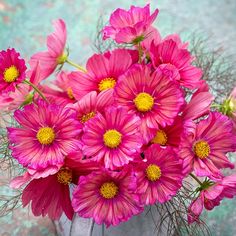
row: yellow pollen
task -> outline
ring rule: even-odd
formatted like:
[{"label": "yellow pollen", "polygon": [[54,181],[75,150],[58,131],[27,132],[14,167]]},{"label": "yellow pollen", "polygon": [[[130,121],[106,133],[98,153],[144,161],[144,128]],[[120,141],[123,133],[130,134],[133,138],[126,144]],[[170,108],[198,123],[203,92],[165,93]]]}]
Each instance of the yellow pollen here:
[{"label": "yellow pollen", "polygon": [[154,164],[150,164],[147,168],[146,171],[146,175],[149,180],[155,182],[153,181],[158,181],[156,180],[160,179],[161,175],[161,170],[158,166]]},{"label": "yellow pollen", "polygon": [[106,199],[110,199],[114,198],[117,194],[119,189],[117,185],[113,182],[105,182],[105,184],[104,182],[100,188],[100,192],[101,196],[105,198]]},{"label": "yellow pollen", "polygon": [[19,76],[19,72],[17,68],[14,66],[10,66],[9,68],[5,69],[4,73],[3,74],[4,77],[3,78],[5,82],[10,83],[14,82]]},{"label": "yellow pollen", "polygon": [[52,144],[55,139],[55,133],[53,129],[49,127],[43,127],[39,129],[37,133],[37,136],[36,136],[39,142],[43,145],[48,145]]},{"label": "yellow pollen", "polygon": [[80,119],[81,122],[84,123],[88,121],[88,120],[92,118],[97,114],[94,112],[89,112],[91,113],[84,114]]},{"label": "yellow pollen", "polygon": [[66,168],[62,168],[62,170],[61,168],[57,174],[57,179],[59,183],[66,185],[70,184],[72,181],[72,171],[70,169]]},{"label": "yellow pollen", "polygon": [[69,87],[67,90],[67,94],[69,98],[73,100],[74,98],[73,92],[71,88]]},{"label": "yellow pollen", "polygon": [[133,100],[138,111],[142,112],[146,112],[151,110],[154,104],[154,99],[150,94],[143,92],[142,92],[138,94],[134,100]]},{"label": "yellow pollen", "polygon": [[209,144],[205,141],[198,141],[194,144],[193,148],[194,152],[198,158],[203,159],[207,157],[208,157],[208,156],[210,153],[210,148]]},{"label": "yellow pollen", "polygon": [[151,143],[163,145],[163,146],[166,145],[168,139],[166,133],[162,130],[158,130],[155,137],[151,140]]},{"label": "yellow pollen", "polygon": [[115,84],[116,84],[116,80],[113,78],[106,78],[102,80],[101,80],[99,84],[98,83],[98,87],[99,91],[103,91],[109,89],[114,88]]},{"label": "yellow pollen", "polygon": [[107,130],[103,136],[103,140],[105,145],[110,148],[114,148],[118,147],[121,142],[122,136],[122,134],[116,130],[112,129],[111,130]]}]

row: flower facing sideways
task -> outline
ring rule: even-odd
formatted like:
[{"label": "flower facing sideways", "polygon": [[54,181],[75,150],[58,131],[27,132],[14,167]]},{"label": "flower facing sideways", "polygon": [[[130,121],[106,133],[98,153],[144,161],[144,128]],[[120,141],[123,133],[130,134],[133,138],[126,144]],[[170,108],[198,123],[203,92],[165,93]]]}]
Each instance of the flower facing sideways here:
[{"label": "flower facing sideways", "polygon": [[148,3],[144,8],[132,6],[128,11],[119,8],[111,14],[109,21],[110,25],[104,27],[103,31],[103,39],[112,38],[118,43],[131,43],[135,44],[139,43],[145,39],[148,35],[149,29],[156,18],[160,10],[156,9],[153,14],[150,14],[150,6]]}]

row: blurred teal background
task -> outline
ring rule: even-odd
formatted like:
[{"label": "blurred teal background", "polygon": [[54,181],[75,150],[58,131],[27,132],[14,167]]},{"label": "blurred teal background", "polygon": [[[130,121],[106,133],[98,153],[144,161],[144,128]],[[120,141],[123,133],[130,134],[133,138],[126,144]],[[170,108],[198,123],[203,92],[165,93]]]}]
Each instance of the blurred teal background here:
[{"label": "blurred teal background", "polygon": [[[134,1],[130,0],[46,0],[0,0],[0,49],[5,49],[9,47],[14,47],[21,52],[22,57],[27,59],[34,53],[45,48],[46,35],[52,31],[51,21],[58,18],[62,18],[66,21],[68,32],[68,43],[72,59],[79,63],[84,64],[87,58],[91,56],[93,52],[92,45],[96,36],[97,30],[96,26],[99,19],[102,16],[106,22],[110,13],[115,9],[119,7],[128,9],[131,4],[143,6],[150,1],[152,9],[159,8],[160,12],[155,25],[157,26],[163,36],[175,32],[180,33],[183,39],[187,40],[189,35],[194,32],[197,32],[203,36],[209,37],[208,47],[212,49],[220,47],[225,54],[231,56],[236,62],[236,0],[155,0],[151,1],[139,0]],[[12,216],[8,216],[0,219],[0,236],[25,236],[56,235],[55,224],[48,219],[39,218],[35,218],[29,213],[28,209],[19,209],[14,212]],[[213,211],[206,214],[207,221],[210,226],[213,235],[220,236],[232,236],[236,235],[236,213],[235,209],[236,199],[232,200],[223,201],[222,205]],[[3,186],[8,180],[4,173],[0,173],[0,194],[11,191]]]}]

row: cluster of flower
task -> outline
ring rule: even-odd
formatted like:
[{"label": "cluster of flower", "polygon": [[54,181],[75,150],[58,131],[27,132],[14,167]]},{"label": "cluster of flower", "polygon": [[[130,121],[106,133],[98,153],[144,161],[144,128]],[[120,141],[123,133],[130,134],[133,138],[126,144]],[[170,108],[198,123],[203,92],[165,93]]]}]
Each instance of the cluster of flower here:
[{"label": "cluster of flower", "polygon": [[[157,9],[151,15],[149,4],[142,8],[131,6],[130,10],[116,9],[110,17],[109,24],[102,29],[103,39],[110,38],[124,46],[101,54],[95,54],[88,59],[86,69],[70,61],[65,47],[67,35],[65,22],[60,19],[54,22],[55,31],[47,37],[47,51],[34,54],[29,61],[30,69],[26,68],[25,62],[13,48],[0,52],[0,89],[1,93],[0,104],[2,110],[14,111],[14,118],[19,125],[7,128],[10,148],[13,156],[26,171],[23,175],[12,179],[11,186],[16,189],[24,186],[22,197],[23,207],[30,203],[34,216],[47,215],[53,219],[59,219],[63,211],[70,220],[76,212],[80,217],[93,218],[97,224],[116,225],[142,212],[146,205],[161,204],[173,198],[182,186],[183,179],[189,175],[198,182],[199,186],[194,189],[195,197],[189,207],[188,217],[189,223],[197,221],[204,207],[210,209],[219,204],[223,198],[230,198],[236,195],[236,175],[224,176],[221,169],[234,167],[225,154],[236,151],[236,91],[212,112],[213,97],[206,82],[202,78],[202,70],[193,65],[194,57],[190,54],[187,43],[183,43],[178,35],[173,34],[161,39],[159,31],[151,25],[159,13]],[[56,76],[56,80],[48,86],[43,83],[58,67],[62,68],[66,62],[76,67],[75,71],[60,71]],[[74,192],[70,197],[70,188]]]}]

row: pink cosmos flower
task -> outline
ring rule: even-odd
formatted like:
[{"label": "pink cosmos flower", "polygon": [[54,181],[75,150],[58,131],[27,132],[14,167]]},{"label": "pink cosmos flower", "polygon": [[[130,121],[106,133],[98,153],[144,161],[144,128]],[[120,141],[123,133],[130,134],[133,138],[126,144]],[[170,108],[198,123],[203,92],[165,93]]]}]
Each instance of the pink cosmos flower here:
[{"label": "pink cosmos flower", "polygon": [[108,107],[114,103],[114,100],[112,96],[112,90],[105,90],[98,94],[97,94],[96,90],[89,93],[83,97],[76,103],[71,106],[71,108],[75,109],[77,112],[77,116],[81,123],[85,123],[96,115],[98,112],[101,113]]},{"label": "pink cosmos flower", "polygon": [[151,45],[150,54],[152,62],[154,67],[161,71],[165,74],[173,81],[174,81],[180,85],[186,87],[190,89],[194,89],[199,87],[203,83],[200,79],[202,75],[201,69],[191,65],[193,58],[187,49],[184,49],[179,46],[179,44],[172,39],[168,39],[159,44],[155,45],[154,43]]},{"label": "pink cosmos flower", "polygon": [[[24,84],[22,83],[17,85],[17,89],[13,92],[13,91],[7,94],[2,94],[2,96],[0,96],[0,108],[5,111],[11,111],[16,109],[20,107],[21,106],[31,103],[33,99],[35,99],[34,100],[38,98],[38,94],[33,94],[32,91],[33,90],[32,87],[27,84]],[[34,69],[33,69],[29,75],[30,81],[37,81],[40,76],[40,69],[38,63]]]},{"label": "pink cosmos flower", "polygon": [[11,145],[12,155],[21,164],[26,167],[38,170],[44,169],[50,166],[57,166],[62,164],[66,155],[71,152],[78,149],[79,143],[78,136],[81,131],[81,124],[77,120],[73,111],[67,108],[64,108],[54,104],[49,104],[42,100],[39,100],[37,105],[33,104],[25,106],[23,110],[18,110],[14,112],[14,117],[21,126],[20,128],[8,128],[8,137]]},{"label": "pink cosmos flower", "polygon": [[153,137],[151,141],[149,141],[153,144],[158,144],[164,147],[166,146],[170,146],[171,147],[175,150],[179,148],[179,146],[181,139],[182,135],[184,135],[185,128],[185,123],[182,117],[181,116],[177,116],[175,119],[173,124],[172,125],[168,125],[164,127],[161,127],[160,125],[159,129],[154,129],[149,131],[153,133]]},{"label": "pink cosmos flower", "polygon": [[35,64],[39,62],[41,70],[41,80],[45,79],[50,75],[53,73],[57,66],[57,65],[62,64],[64,63],[67,57],[64,53],[65,46],[67,37],[66,27],[65,23],[62,19],[58,19],[58,20],[53,21],[53,24],[55,31],[47,37],[47,46],[48,50],[43,52],[39,52],[35,54],[31,57],[30,62],[29,62],[32,68],[36,65]]},{"label": "pink cosmos flower", "polygon": [[27,68],[26,67],[24,59],[20,59],[20,53],[16,52],[14,48],[10,49],[5,50],[7,51],[0,51],[0,94],[2,95],[7,94],[10,92],[14,92],[16,87],[16,85],[20,84],[25,78],[26,76],[25,72]]},{"label": "pink cosmos flower", "polygon": [[84,155],[90,157],[94,160],[103,162],[106,168],[114,169],[118,167],[123,166],[133,160],[134,156],[140,149],[143,143],[142,137],[139,131],[140,121],[138,117],[134,115],[128,114],[127,110],[121,107],[120,108],[110,107],[105,111],[104,115],[99,113],[92,119],[86,122],[84,128],[84,133],[82,137],[83,147],[83,151]]},{"label": "pink cosmos flower", "polygon": [[165,149],[161,148],[157,143],[148,148],[144,153],[145,160],[135,165],[135,171],[137,178],[137,192],[140,196],[141,202],[147,205],[157,202],[163,203],[171,199],[177,192],[180,188],[182,183],[183,176],[182,171],[182,165],[180,160],[176,156],[176,155],[169,146]]},{"label": "pink cosmos flower", "polygon": [[151,74],[151,70],[149,67],[137,65],[130,69],[127,73],[121,77],[115,89],[115,99],[119,105],[127,107],[129,111],[135,114],[140,117],[142,121],[141,130],[142,133],[146,142],[150,142],[150,136],[147,132],[147,127],[156,129],[160,126],[164,127],[172,124],[180,109],[184,102],[183,94],[179,87],[173,83],[165,76],[159,72],[155,72]]},{"label": "pink cosmos flower", "polygon": [[211,178],[216,179],[221,178],[221,174],[220,169],[229,167],[230,168],[234,168],[234,164],[231,163],[226,156],[226,153],[235,151],[235,137],[232,132],[232,122],[225,116],[217,112],[211,112],[208,118],[200,121],[197,125],[193,124],[192,131],[184,136],[180,144],[180,156],[183,160],[183,164],[186,174],[194,170],[197,176],[207,176]]},{"label": "pink cosmos flower", "polygon": [[194,120],[205,115],[209,114],[211,105],[214,99],[213,95],[209,92],[209,88],[207,84],[208,83],[203,83],[199,88],[192,96],[190,101],[184,108],[182,114],[183,119],[186,120],[191,119],[189,120]]},{"label": "pink cosmos flower", "polygon": [[96,54],[91,57],[88,61],[86,67],[87,73],[79,72],[72,72],[69,77],[73,86],[72,90],[74,95],[77,100],[81,99],[83,96],[92,91],[100,92],[105,90],[114,88],[118,79],[123,73],[127,71],[132,64],[132,56],[129,50],[121,49],[116,49],[116,50],[102,54]]},{"label": "pink cosmos flower", "polygon": [[132,6],[128,11],[118,8],[111,14],[109,22],[110,24],[109,26],[105,26],[103,30],[102,29],[103,35],[103,39],[112,38],[118,43],[132,43],[136,44],[144,39],[151,25],[157,17],[159,11],[160,10],[156,9],[153,14],[150,14],[150,6],[148,3],[144,8]]},{"label": "pink cosmos flower", "polygon": [[233,176],[228,176],[217,182],[212,185],[209,186],[205,189],[201,190],[200,194],[199,195],[190,205],[188,209],[188,220],[189,224],[190,224],[196,221],[198,222],[199,220],[200,215],[204,208],[208,210],[211,210],[216,206],[220,205],[221,200],[224,198],[233,198],[236,194],[236,175],[231,175]]},{"label": "pink cosmos flower", "polygon": [[78,213],[79,216],[86,218],[93,218],[96,223],[99,224],[105,223],[108,228],[111,225],[115,226],[122,222],[129,220],[133,215],[136,215],[143,211],[143,207],[139,203],[139,196],[133,192],[137,189],[136,179],[132,170],[126,167],[119,172],[112,172],[105,169],[99,171],[93,172],[85,177],[80,177],[79,182],[77,187],[73,193],[72,204],[74,211]]},{"label": "pink cosmos flower", "polygon": [[6,94],[0,96],[0,109],[6,111],[10,111],[14,110],[18,108],[22,105],[29,99],[32,99],[32,95],[30,93],[30,89],[29,85],[23,84],[21,84],[17,86],[17,90],[14,91],[16,92],[10,92],[8,95]]},{"label": "pink cosmos flower", "polygon": [[[77,153],[66,157],[64,166],[58,170],[50,173],[50,175],[36,172],[31,176],[27,171],[24,176],[18,177],[14,179],[11,183],[11,187],[18,188],[23,185],[28,184],[23,191],[22,198],[22,202],[24,207],[28,205],[31,201],[31,207],[32,211],[35,216],[44,216],[48,215],[52,220],[58,220],[64,212],[71,221],[73,216],[74,211],[71,205],[69,184],[78,182],[78,178],[82,175],[86,175],[93,171],[99,169],[97,163],[85,160],[83,160],[82,152],[78,151]],[[40,176],[44,175],[44,177]]]},{"label": "pink cosmos flower", "polygon": [[48,86],[44,84],[44,85],[39,86],[40,89],[48,100],[52,103],[56,103],[56,104],[65,106],[69,104],[72,104],[76,102],[72,89],[72,85],[69,78],[69,72],[61,71],[57,76],[57,78],[54,82],[53,80],[53,85]]}]

